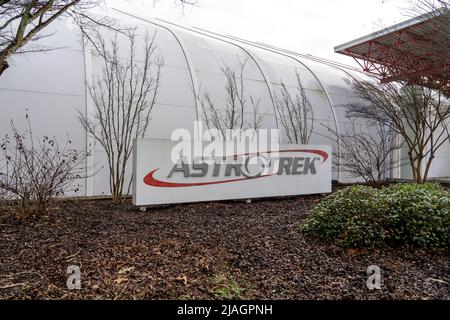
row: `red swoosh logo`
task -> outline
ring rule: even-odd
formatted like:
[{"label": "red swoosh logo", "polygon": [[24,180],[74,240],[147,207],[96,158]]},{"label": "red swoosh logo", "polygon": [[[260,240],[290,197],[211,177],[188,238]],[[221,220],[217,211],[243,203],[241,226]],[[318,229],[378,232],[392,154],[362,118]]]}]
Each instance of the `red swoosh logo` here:
[{"label": "red swoosh logo", "polygon": [[[169,182],[156,179],[154,176],[155,172],[160,168],[153,170],[144,177],[143,182],[147,185],[157,187],[164,187],[168,188],[179,187],[189,187],[210,185],[227,183],[260,178],[271,176],[275,174],[271,174],[254,177],[247,177],[225,180],[207,182],[185,183],[181,183]],[[328,159],[328,154],[322,150],[308,149],[294,149],[290,150],[269,151],[256,153],[249,153],[237,155],[235,156],[244,156],[262,154],[278,153],[297,152],[302,152],[315,154],[320,155],[323,159],[322,163]]]},{"label": "red swoosh logo", "polygon": [[240,181],[245,180],[249,180],[258,178],[267,177],[273,175],[261,175],[261,176],[246,178],[248,177],[226,180],[208,182],[188,183],[175,183],[163,181],[159,180],[154,177],[154,173],[160,169],[155,169],[145,176],[143,180],[145,184],[150,185],[148,186],[163,187],[184,187],[201,186],[226,183]]},{"label": "red swoosh logo", "polygon": [[301,152],[315,154],[320,156],[323,158],[322,163],[325,162],[328,158],[328,153],[324,151],[315,149],[293,149],[289,150],[270,151],[260,152],[250,153],[240,154],[231,156],[229,157],[238,156],[245,156],[263,154],[280,153],[297,152]]}]

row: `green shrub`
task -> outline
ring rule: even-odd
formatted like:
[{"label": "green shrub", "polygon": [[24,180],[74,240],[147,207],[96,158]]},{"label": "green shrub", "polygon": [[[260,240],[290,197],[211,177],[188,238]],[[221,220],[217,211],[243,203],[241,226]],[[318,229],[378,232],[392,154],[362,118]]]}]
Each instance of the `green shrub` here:
[{"label": "green shrub", "polygon": [[380,190],[389,200],[391,210],[390,241],[396,243],[412,245],[419,247],[448,247],[450,244],[450,193],[442,187],[437,184],[428,183],[426,184],[399,184]]},{"label": "green shrub", "polygon": [[322,200],[313,210],[311,215],[302,224],[300,229],[306,233],[315,235],[334,241],[339,245],[345,247],[372,246],[390,243],[412,245],[420,247],[448,247],[450,243],[450,223],[449,219],[450,205],[450,193],[436,184],[399,184],[380,189],[376,189],[365,186],[351,186],[338,191]]},{"label": "green shrub", "polygon": [[379,194],[375,188],[363,186],[351,186],[338,191],[329,196],[324,199],[314,208],[312,213],[301,226],[302,230],[308,233],[315,234],[327,239],[334,240],[340,245],[345,246],[370,246],[383,241],[386,236],[386,232],[384,226],[386,222],[388,207],[384,197]]}]

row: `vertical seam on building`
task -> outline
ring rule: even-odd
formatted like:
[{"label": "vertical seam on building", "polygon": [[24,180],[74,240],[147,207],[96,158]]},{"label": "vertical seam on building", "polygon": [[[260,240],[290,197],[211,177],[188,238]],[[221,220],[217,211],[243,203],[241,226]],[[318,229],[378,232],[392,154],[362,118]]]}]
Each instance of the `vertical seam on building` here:
[{"label": "vertical seam on building", "polygon": [[[86,148],[85,150],[87,154],[86,159],[86,166],[85,170],[86,174],[85,181],[85,190],[86,196],[94,196],[94,174],[89,170],[94,170],[93,166],[95,162],[95,142],[93,138],[89,136],[88,130],[84,130],[86,131]],[[84,76],[85,82],[84,87],[85,114],[87,120],[90,116],[90,110],[89,105],[91,104],[90,99],[88,93],[89,80],[88,79],[88,61],[90,69],[89,72],[91,75],[92,68],[92,64],[89,56],[88,58],[89,52],[85,43],[84,35],[81,35],[82,37],[83,54]],[[88,151],[89,146],[92,142],[92,152]]]}]

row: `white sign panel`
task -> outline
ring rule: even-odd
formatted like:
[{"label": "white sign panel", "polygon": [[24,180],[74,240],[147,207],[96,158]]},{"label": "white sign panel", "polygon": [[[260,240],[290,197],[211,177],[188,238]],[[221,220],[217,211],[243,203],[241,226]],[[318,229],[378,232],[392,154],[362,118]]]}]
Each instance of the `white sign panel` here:
[{"label": "white sign panel", "polygon": [[256,198],[295,195],[325,193],[331,192],[331,147],[323,145],[280,145],[278,149],[254,153],[227,153],[226,157],[216,157],[202,158],[190,161],[182,156],[174,161],[173,152],[179,142],[169,140],[153,139],[137,139],[134,144],[133,183],[133,203],[138,206],[218,200]]}]

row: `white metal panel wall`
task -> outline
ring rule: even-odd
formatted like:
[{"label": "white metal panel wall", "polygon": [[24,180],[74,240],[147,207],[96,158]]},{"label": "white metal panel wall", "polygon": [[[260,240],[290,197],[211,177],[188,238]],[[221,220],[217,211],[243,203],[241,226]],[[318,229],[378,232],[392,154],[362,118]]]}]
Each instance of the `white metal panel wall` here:
[{"label": "white metal panel wall", "polygon": [[[310,143],[325,144],[329,144],[333,146],[334,152],[338,152],[336,142],[329,138],[330,131],[338,131],[332,105],[331,105],[326,92],[316,76],[311,72],[307,66],[298,59],[287,54],[283,54],[263,47],[253,45],[245,44],[246,48],[255,56],[265,72],[272,88],[273,95],[275,100],[281,96],[282,88],[282,83],[293,98],[298,92],[297,74],[299,76],[307,98],[311,104],[313,111],[313,131],[310,139]],[[287,138],[282,124],[278,120],[282,142],[287,142]],[[339,179],[339,174],[338,170],[334,170],[333,175],[333,179]]]},{"label": "white metal panel wall", "polygon": [[[275,97],[280,95],[281,83],[284,83],[289,93],[296,95],[298,86],[296,74],[300,76],[303,85],[305,89],[306,94],[314,109],[314,118],[317,125],[311,138],[314,143],[324,143],[323,133],[318,131],[322,128],[329,127],[335,129],[332,108],[322,87],[313,74],[298,59],[262,48],[250,45],[244,42],[237,41],[228,37],[222,37],[223,41],[235,43],[244,49],[256,62],[263,74],[267,83],[267,89],[272,96]],[[278,122],[278,127],[281,129],[282,141],[287,142],[286,137]],[[213,37],[221,39],[221,36],[214,34]],[[326,143],[331,143],[328,139]]]},{"label": "white metal panel wall", "polygon": [[447,140],[438,150],[430,168],[429,174],[429,178],[434,178],[443,177],[450,178],[450,142],[447,138]]},{"label": "white metal panel wall", "polygon": [[[80,41],[80,34],[72,23],[66,19],[61,19],[52,23],[46,31],[51,36],[42,38],[34,45],[51,50],[45,52],[16,55],[11,58],[10,67],[0,76],[0,106],[2,114],[0,118],[0,138],[11,132],[10,121],[14,121],[17,128],[21,131],[27,130],[27,123],[25,119],[25,112],[29,113],[32,125],[33,133],[36,137],[50,136],[55,138],[62,143],[69,137],[72,142],[71,147],[82,151],[86,149],[86,134],[77,121],[78,112],[84,113],[86,108],[85,84],[85,66],[83,46]],[[85,181],[78,181],[80,188],[78,195],[86,195]]]},{"label": "white metal panel wall", "polygon": [[[267,88],[267,84],[261,71],[253,59],[243,50],[238,46],[210,37],[202,37],[197,34],[174,28],[174,32],[182,39],[189,54],[192,58],[192,67],[195,71],[198,82],[198,96],[201,98],[206,93],[210,95],[212,101],[219,110],[225,111],[224,107],[228,98],[226,93],[227,79],[223,71],[228,68],[237,72],[236,76],[240,77],[239,69],[245,62],[245,67],[243,71],[243,85],[245,98],[247,102],[245,113],[245,122],[250,123],[253,116],[253,109],[250,103],[252,97],[255,101],[259,100],[259,106],[257,112],[263,119],[263,127],[268,129],[277,127],[271,96]],[[199,113],[202,114],[201,106],[199,106]]]},{"label": "white metal panel wall", "polygon": [[[305,58],[299,57],[300,60],[305,63],[320,81],[327,93],[329,99],[332,104],[336,118],[338,130],[337,131],[338,135],[347,135],[352,133],[354,128],[358,132],[366,132],[370,133],[371,129],[374,137],[378,135],[375,129],[370,127],[367,120],[362,119],[348,118],[346,104],[351,103],[361,103],[366,105],[368,103],[361,99],[351,87],[351,82],[354,78],[362,80],[363,74],[352,72],[352,71],[311,60]],[[347,183],[352,182],[357,182],[364,181],[359,177],[355,177],[350,174],[340,169],[339,181]],[[329,135],[336,139],[336,137],[332,134]],[[335,166],[339,165],[335,162]]]}]

